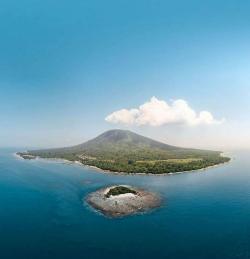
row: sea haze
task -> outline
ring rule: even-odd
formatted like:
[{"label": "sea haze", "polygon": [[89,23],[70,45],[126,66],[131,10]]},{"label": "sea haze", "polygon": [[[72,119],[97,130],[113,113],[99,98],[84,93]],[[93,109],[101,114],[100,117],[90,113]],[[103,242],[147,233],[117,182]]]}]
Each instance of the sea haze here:
[{"label": "sea haze", "polygon": [[[7,149],[0,149],[0,257],[5,259],[12,258],[111,258],[156,258],[195,259],[208,259],[215,258],[224,259],[249,258],[250,252],[250,152],[239,152],[231,154],[233,158],[230,163],[203,171],[165,176],[150,176],[136,175],[132,176],[105,174],[86,167],[42,160],[23,160],[16,157],[12,153],[21,150]],[[163,200],[163,206],[149,213],[118,219],[112,219],[106,218],[93,210],[81,201],[87,194],[104,186],[114,184],[125,184],[138,186],[159,193]]]}]

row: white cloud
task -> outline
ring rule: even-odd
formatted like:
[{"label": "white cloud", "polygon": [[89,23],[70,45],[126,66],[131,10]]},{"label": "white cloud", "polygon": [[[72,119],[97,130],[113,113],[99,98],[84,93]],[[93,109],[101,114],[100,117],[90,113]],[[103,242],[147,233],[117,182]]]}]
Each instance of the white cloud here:
[{"label": "white cloud", "polygon": [[185,100],[180,99],[172,101],[169,105],[166,101],[157,99],[156,97],[152,97],[149,101],[143,104],[138,108],[130,109],[122,109],[114,112],[109,115],[105,118],[106,121],[111,123],[131,125],[139,125],[137,126],[145,125],[156,126],[154,127],[170,124],[179,124],[191,126],[204,125],[218,124],[222,123],[225,119],[219,120],[215,120],[213,116],[210,112],[206,111],[202,111],[198,113],[193,110]]}]

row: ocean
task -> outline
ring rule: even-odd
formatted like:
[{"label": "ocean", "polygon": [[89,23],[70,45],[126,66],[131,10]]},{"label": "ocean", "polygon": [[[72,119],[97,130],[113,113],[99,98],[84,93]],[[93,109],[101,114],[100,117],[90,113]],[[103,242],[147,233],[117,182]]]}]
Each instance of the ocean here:
[{"label": "ocean", "polygon": [[[80,165],[44,160],[23,160],[12,155],[17,149],[0,149],[0,259],[19,258],[31,259],[50,258],[103,258],[158,258],[181,259],[225,259],[250,258],[250,152],[242,151],[230,154],[232,162],[217,167],[202,171],[162,176],[116,175],[104,173]],[[89,207],[84,201],[84,197],[99,188],[114,184],[126,184],[141,187],[159,194],[162,198],[163,203],[161,207],[148,213],[117,219],[106,218]]]}]

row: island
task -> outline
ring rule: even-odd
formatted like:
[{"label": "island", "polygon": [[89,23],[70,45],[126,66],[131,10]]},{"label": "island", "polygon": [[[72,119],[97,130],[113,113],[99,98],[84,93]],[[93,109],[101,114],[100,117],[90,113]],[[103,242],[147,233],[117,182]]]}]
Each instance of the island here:
[{"label": "island", "polygon": [[101,169],[107,172],[111,172],[135,174],[164,174],[189,171],[202,169],[228,162],[230,158],[222,155],[222,151],[216,151],[177,147],[170,145],[148,138],[127,130],[116,130],[118,129],[105,132],[97,137],[82,144],[70,147],[39,150],[30,150],[26,152],[18,152],[19,155],[26,159],[32,159],[36,157],[58,159],[62,159]]},{"label": "island", "polygon": [[100,212],[104,215],[108,217],[115,218],[127,216],[139,213],[147,212],[160,206],[161,200],[159,196],[154,193],[143,190],[138,188],[125,185],[117,185],[119,186],[114,186],[103,188],[92,193],[87,196],[86,201],[90,206]]}]

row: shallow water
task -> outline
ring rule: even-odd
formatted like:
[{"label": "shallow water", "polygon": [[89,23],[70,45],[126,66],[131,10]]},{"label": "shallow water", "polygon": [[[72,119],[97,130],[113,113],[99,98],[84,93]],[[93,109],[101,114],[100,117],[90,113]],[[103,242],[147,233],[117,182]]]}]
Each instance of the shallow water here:
[{"label": "shallow water", "polygon": [[[234,159],[230,163],[204,171],[165,176],[121,176],[101,173],[85,167],[41,160],[31,161],[18,159],[12,154],[16,151],[12,149],[0,149],[0,258],[130,258],[170,258],[191,259],[216,258],[224,259],[237,258],[250,258],[250,152],[238,152],[233,155]],[[87,194],[101,187],[113,184],[126,184],[139,186],[158,193],[162,196],[163,202],[162,207],[150,213],[119,219],[108,219],[97,213],[81,201]]]}]

